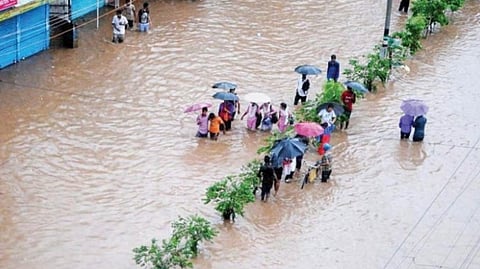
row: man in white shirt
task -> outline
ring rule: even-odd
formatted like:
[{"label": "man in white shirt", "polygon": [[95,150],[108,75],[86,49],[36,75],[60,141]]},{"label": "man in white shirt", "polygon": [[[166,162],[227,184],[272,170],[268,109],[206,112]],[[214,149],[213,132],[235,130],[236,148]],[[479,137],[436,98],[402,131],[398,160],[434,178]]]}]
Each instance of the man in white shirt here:
[{"label": "man in white shirt", "polygon": [[113,33],[113,37],[112,42],[117,43],[121,43],[124,41],[125,33],[125,29],[128,22],[125,16],[122,15],[122,11],[120,9],[116,11],[116,15],[113,17],[112,21]]},{"label": "man in white shirt", "polygon": [[294,105],[297,105],[300,100],[302,104],[306,102],[309,88],[310,88],[310,82],[305,74],[302,74],[301,78],[298,79],[297,83],[296,94],[294,100]]},{"label": "man in white shirt", "polygon": [[336,119],[336,115],[333,109],[334,108],[333,104],[328,104],[326,109],[322,109],[318,114],[318,116],[320,119],[321,120],[320,123],[324,128],[331,126],[335,123]]}]

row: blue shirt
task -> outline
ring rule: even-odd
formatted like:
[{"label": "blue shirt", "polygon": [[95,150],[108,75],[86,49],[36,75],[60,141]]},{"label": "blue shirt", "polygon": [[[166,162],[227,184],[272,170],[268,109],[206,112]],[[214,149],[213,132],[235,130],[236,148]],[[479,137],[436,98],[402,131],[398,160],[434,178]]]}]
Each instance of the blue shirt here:
[{"label": "blue shirt", "polygon": [[327,79],[331,79],[338,80],[340,70],[340,66],[338,62],[334,60],[332,60],[328,62],[327,71]]}]

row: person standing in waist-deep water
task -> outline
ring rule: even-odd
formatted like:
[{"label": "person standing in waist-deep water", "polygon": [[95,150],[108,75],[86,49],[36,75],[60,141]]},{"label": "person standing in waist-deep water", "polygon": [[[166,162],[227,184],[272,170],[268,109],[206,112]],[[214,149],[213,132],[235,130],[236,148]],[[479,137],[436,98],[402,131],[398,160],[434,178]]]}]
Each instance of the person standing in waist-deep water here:
[{"label": "person standing in waist-deep water", "polygon": [[289,124],[290,113],[288,109],[287,104],[282,102],[280,105],[280,109],[278,112],[278,121],[277,125],[278,125],[279,132],[283,133],[286,129]]},{"label": "person standing in waist-deep water", "polygon": [[136,9],[131,0],[127,0],[127,2],[125,8],[124,7],[125,13],[125,17],[127,18],[128,24],[128,28],[129,30],[133,30],[134,29],[134,25],[136,13]]},{"label": "person standing in waist-deep water", "polygon": [[274,183],[277,179],[274,170],[273,165],[272,167],[270,156],[269,157],[268,155],[264,157],[264,163],[260,168],[258,172],[258,177],[261,177],[262,181],[261,198],[261,200],[266,202],[268,199],[269,195]]},{"label": "person standing in waist-deep water", "polygon": [[217,140],[221,130],[220,126],[223,125],[223,132],[225,135],[225,128],[223,120],[218,116],[217,117],[214,113],[210,113],[208,119],[210,123],[209,126],[210,139],[215,140]]},{"label": "person standing in waist-deep water", "polygon": [[196,121],[198,126],[198,130],[196,136],[197,137],[205,138],[208,137],[208,114],[207,116],[208,109],[207,107],[203,107],[200,115],[198,115]]},{"label": "person standing in waist-deep water", "polygon": [[253,102],[251,102],[248,107],[247,109],[241,117],[241,121],[247,114],[247,128],[250,130],[255,131],[256,129],[257,116],[259,112],[259,108],[257,104]]},{"label": "person standing in waist-deep water", "polygon": [[410,0],[401,0],[399,7],[399,11],[401,12],[402,10],[406,13],[408,13],[409,6]]},{"label": "person standing in waist-deep water", "polygon": [[139,29],[140,32],[148,32],[151,25],[151,20],[149,12],[149,3],[145,2],[142,9],[140,9],[138,13]]},{"label": "person standing in waist-deep water", "polygon": [[425,126],[427,122],[427,118],[422,115],[418,116],[417,116],[414,121],[413,126],[415,128],[413,136],[413,141],[418,142],[423,141],[425,133]]},{"label": "person standing in waist-deep water", "polygon": [[409,139],[411,131],[412,126],[414,121],[414,117],[406,114],[401,117],[399,122],[400,134],[400,138],[403,139]]},{"label": "person standing in waist-deep water", "polygon": [[219,109],[218,115],[221,117],[225,124],[225,130],[228,131],[231,129],[231,124],[233,116],[234,109],[234,105],[230,102],[225,100],[224,102],[220,104]]},{"label": "person standing in waist-deep water", "polygon": [[231,88],[230,90],[229,88],[229,92],[237,96],[237,100],[233,101],[228,101],[228,102],[233,104],[234,110],[232,114],[232,121],[234,120],[237,113],[240,114],[240,104],[237,93],[234,91],[236,90],[235,88]]},{"label": "person standing in waist-deep water", "polygon": [[331,60],[328,62],[327,67],[327,80],[333,79],[336,83],[337,82],[339,77],[340,71],[340,65],[336,60],[336,55],[332,54],[334,55],[331,55]]},{"label": "person standing in waist-deep water", "polygon": [[121,43],[124,41],[125,37],[125,26],[129,24],[125,16],[122,15],[122,11],[121,10],[117,10],[115,15],[112,20],[113,36],[112,42],[117,43]]},{"label": "person standing in waist-deep water", "polygon": [[310,88],[310,82],[306,75],[304,74],[302,74],[300,78],[299,76],[297,83],[296,94],[294,100],[294,105],[298,105],[298,101],[301,101],[302,104],[306,102],[308,93],[308,91]]},{"label": "person standing in waist-deep water", "polygon": [[[349,125],[349,120],[353,109],[353,105],[356,101],[356,96],[353,90],[350,86],[347,86],[347,90],[344,91],[341,96],[341,99],[344,105],[344,114],[346,119],[345,122],[345,129],[347,129]],[[340,129],[344,128],[343,127],[343,121],[340,125]]]},{"label": "person standing in waist-deep water", "polygon": [[333,159],[330,151],[331,149],[331,145],[327,143],[323,145],[324,153],[321,159],[320,165],[322,169],[322,173],[321,182],[327,182],[327,181],[330,177],[332,170],[332,161]]}]

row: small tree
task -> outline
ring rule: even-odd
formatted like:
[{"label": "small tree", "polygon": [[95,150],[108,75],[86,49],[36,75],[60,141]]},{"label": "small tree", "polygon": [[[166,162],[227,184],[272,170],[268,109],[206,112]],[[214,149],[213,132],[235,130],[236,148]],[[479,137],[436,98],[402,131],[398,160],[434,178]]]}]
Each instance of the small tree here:
[{"label": "small tree", "polygon": [[143,245],[137,248],[133,249],[135,262],[143,268],[148,269],[162,269],[185,268],[192,268],[193,266],[191,259],[198,255],[198,244],[203,240],[211,241],[217,232],[206,219],[196,215],[185,218],[181,217],[172,223],[173,233],[169,240],[163,240],[161,246],[158,245],[156,239],[152,239],[150,246]]},{"label": "small tree", "polygon": [[394,33],[392,36],[396,38],[400,38],[402,46],[408,48],[410,54],[412,55],[422,48],[421,40],[423,35],[423,33],[427,26],[427,20],[422,14],[417,16],[413,16],[408,19],[404,31]]},{"label": "small tree", "polygon": [[207,220],[201,217],[194,215],[187,218],[179,217],[179,219],[172,223],[173,233],[172,238],[178,241],[182,244],[193,253],[193,257],[198,255],[198,244],[202,241],[211,241],[218,233],[211,225]]},{"label": "small tree", "polygon": [[357,59],[351,59],[349,62],[353,69],[346,68],[343,72],[349,80],[357,81],[363,83],[371,92],[376,90],[375,82],[380,82],[384,85],[388,79],[390,72],[391,63],[391,59],[387,58],[382,58],[380,55],[380,48],[381,47],[377,46],[374,48],[374,52],[367,55],[362,62]]},{"label": "small tree", "polygon": [[148,269],[162,269],[185,268],[192,268],[193,266],[191,259],[193,257],[193,253],[189,249],[181,247],[178,240],[163,240],[161,246],[158,245],[156,240],[152,239],[150,247],[143,245],[137,248],[133,249],[135,262],[143,268]]},{"label": "small tree", "polygon": [[413,16],[422,16],[426,18],[427,22],[427,26],[429,30],[427,33],[432,31],[433,24],[436,22],[442,25],[447,25],[449,21],[447,16],[445,15],[445,11],[448,7],[447,0],[416,0],[413,4],[412,10]]},{"label": "small tree", "polygon": [[242,171],[239,175],[239,176],[245,183],[250,185],[252,189],[254,189],[261,183],[261,179],[258,175],[259,168],[260,170],[261,163],[260,161],[255,159],[250,162],[246,165],[242,167]]},{"label": "small tree", "polygon": [[232,219],[234,222],[236,214],[243,216],[245,205],[255,201],[255,197],[251,188],[251,182],[241,180],[236,176],[227,176],[226,178],[213,184],[207,188],[206,197],[204,200],[205,204],[212,202],[216,203],[215,209],[222,214],[224,220],[228,220]]}]

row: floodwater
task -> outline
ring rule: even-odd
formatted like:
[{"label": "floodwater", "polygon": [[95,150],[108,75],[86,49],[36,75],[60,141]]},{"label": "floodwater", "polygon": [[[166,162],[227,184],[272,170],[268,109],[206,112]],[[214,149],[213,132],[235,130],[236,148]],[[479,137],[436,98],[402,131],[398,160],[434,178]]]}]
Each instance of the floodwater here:
[{"label": "floodwater", "polygon": [[[81,29],[79,49],[57,49],[40,54],[0,72],[0,269],[53,268],[135,268],[131,250],[153,238],[166,238],[170,233],[170,222],[179,215],[202,214],[221,231],[213,243],[205,244],[195,263],[195,268],[462,268],[480,268],[480,154],[479,85],[480,55],[480,4],[478,0],[467,1],[466,7],[452,17],[453,23],[425,41],[425,48],[407,63],[411,71],[405,75],[397,75],[387,88],[360,100],[355,107],[350,129],[333,135],[335,165],[332,180],[326,184],[315,183],[300,191],[298,183],[282,184],[279,195],[266,203],[257,202],[248,206],[245,216],[232,225],[224,223],[211,205],[203,205],[202,198],[208,186],[228,174],[238,172],[241,166],[256,156],[265,134],[246,132],[245,122],[235,121],[233,130],[217,142],[195,139],[194,115],[181,113],[186,104],[211,100],[213,82],[228,80],[238,83],[238,95],[256,91],[268,93],[276,104],[285,101],[292,104],[296,75],[292,70],[296,65],[308,63],[325,67],[330,54],[335,53],[344,68],[348,59],[369,52],[382,36],[386,1],[371,0],[317,1],[222,1],[152,1],[154,28],[148,35],[128,31],[125,44],[110,44],[110,16],[102,19],[98,32],[92,23]],[[398,122],[401,99],[422,98],[430,105],[425,142],[418,144],[399,140]],[[391,30],[402,29],[406,17],[394,12]],[[323,75],[313,79],[312,97],[324,81]],[[317,156],[313,152],[307,159],[312,160]]]}]

